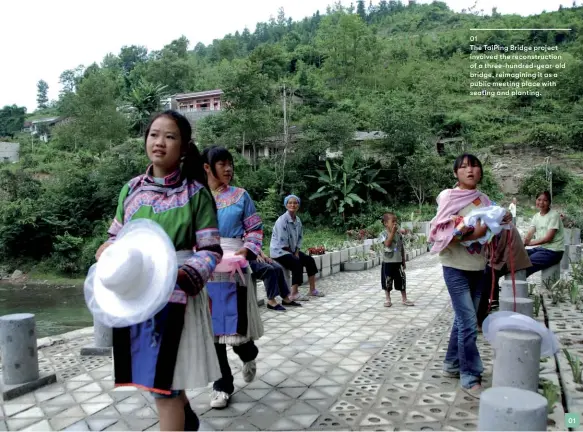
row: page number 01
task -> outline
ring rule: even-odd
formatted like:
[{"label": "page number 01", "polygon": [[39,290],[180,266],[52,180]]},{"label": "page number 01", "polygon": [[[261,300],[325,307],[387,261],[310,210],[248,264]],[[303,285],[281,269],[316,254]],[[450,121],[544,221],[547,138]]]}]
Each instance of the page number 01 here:
[{"label": "page number 01", "polygon": [[580,424],[580,418],[579,414],[575,413],[566,413],[565,416],[565,425],[570,428],[571,427],[578,427]]}]

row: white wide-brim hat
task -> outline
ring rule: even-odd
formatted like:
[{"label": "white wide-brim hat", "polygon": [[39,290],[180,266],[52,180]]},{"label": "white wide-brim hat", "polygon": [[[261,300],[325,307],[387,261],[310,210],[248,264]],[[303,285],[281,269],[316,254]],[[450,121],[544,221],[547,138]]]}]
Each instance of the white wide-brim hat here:
[{"label": "white wide-brim hat", "polygon": [[175,287],[178,269],[175,247],[163,228],[153,221],[146,219],[136,219],[124,225],[113,244],[103,251],[98,262],[90,268],[84,284],[84,290],[86,303],[95,320],[106,326],[114,328],[125,327],[143,322],[160,312],[168,302]]},{"label": "white wide-brim hat", "polygon": [[541,323],[525,315],[510,311],[501,311],[489,315],[484,321],[482,326],[484,338],[490,342],[496,348],[496,336],[499,331],[506,330],[518,330],[534,332],[540,335],[542,339],[541,346],[541,357],[547,357],[555,354],[559,348],[559,342],[555,334]]}]

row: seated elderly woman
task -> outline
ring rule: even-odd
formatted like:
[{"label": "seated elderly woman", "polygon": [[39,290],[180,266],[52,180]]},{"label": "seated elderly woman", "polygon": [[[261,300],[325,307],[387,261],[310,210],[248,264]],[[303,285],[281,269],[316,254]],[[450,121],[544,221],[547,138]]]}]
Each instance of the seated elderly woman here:
[{"label": "seated elderly woman", "polygon": [[549,191],[545,191],[537,194],[536,206],[540,211],[533,216],[530,228],[525,238],[524,242],[525,246],[537,246],[527,250],[532,266],[526,270],[527,277],[534,273],[550,267],[561,262],[564,252],[564,227],[559,213],[551,209],[551,197]]},{"label": "seated elderly woman", "polygon": [[305,266],[308,277],[309,285],[309,291],[308,296],[323,297],[324,294],[315,289],[315,276],[317,273],[317,267],[313,258],[300,251],[302,245],[303,235],[303,229],[301,221],[297,215],[300,205],[300,199],[294,195],[289,195],[284,200],[284,205],[287,211],[277,219],[272,232],[272,236],[270,244],[270,254],[272,258],[292,273],[291,292],[290,298],[292,301],[297,300],[308,300],[308,297],[301,296],[299,292],[299,286],[303,281],[303,269]]}]

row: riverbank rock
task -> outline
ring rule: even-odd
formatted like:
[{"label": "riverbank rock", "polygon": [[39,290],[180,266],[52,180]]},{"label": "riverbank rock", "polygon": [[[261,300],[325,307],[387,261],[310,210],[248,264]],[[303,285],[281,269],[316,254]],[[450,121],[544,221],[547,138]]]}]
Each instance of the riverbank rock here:
[{"label": "riverbank rock", "polygon": [[23,272],[19,270],[15,270],[12,275],[11,278],[11,280],[18,280],[23,278],[24,277],[24,273]]}]

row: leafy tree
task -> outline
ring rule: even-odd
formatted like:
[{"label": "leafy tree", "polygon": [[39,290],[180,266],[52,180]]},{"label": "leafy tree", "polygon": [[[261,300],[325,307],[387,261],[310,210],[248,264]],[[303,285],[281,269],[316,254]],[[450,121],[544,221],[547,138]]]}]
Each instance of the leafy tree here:
[{"label": "leafy tree", "polygon": [[43,80],[39,80],[37,84],[37,104],[39,109],[43,109],[48,107],[48,91],[49,87],[47,82]]},{"label": "leafy tree", "polygon": [[126,75],[132,72],[137,65],[146,61],[148,52],[146,47],[142,46],[130,45],[132,46],[123,46],[120,51],[119,58],[123,70]]},{"label": "leafy tree", "polygon": [[367,16],[366,15],[365,3],[364,0],[357,0],[357,7],[356,12],[359,17],[364,21],[366,21]]},{"label": "leafy tree", "polygon": [[152,115],[160,110],[160,105],[161,99],[165,94],[167,87],[162,85],[156,85],[140,79],[131,89],[127,98],[128,105],[123,108],[129,113],[134,128],[138,131],[140,135],[143,135],[148,122]]},{"label": "leafy tree", "polygon": [[71,150],[83,148],[99,153],[124,141],[128,136],[127,121],[123,114],[118,111],[116,100],[116,87],[101,70],[97,70],[83,79],[79,85],[77,92],[71,99],[68,113],[71,118],[69,122],[55,127],[55,137],[60,148]]},{"label": "leafy tree", "polygon": [[411,189],[421,211],[423,204],[434,199],[441,189],[452,186],[448,184],[453,182],[451,176],[447,175],[448,171],[443,158],[425,149],[420,149],[410,156],[405,157],[405,162],[401,167],[399,174],[401,180],[407,183]]},{"label": "leafy tree", "polygon": [[0,111],[0,137],[4,136],[9,137],[13,137],[16,133],[21,131],[24,125],[26,114],[26,107],[18,107],[17,105],[7,106],[9,105],[3,107]]}]

